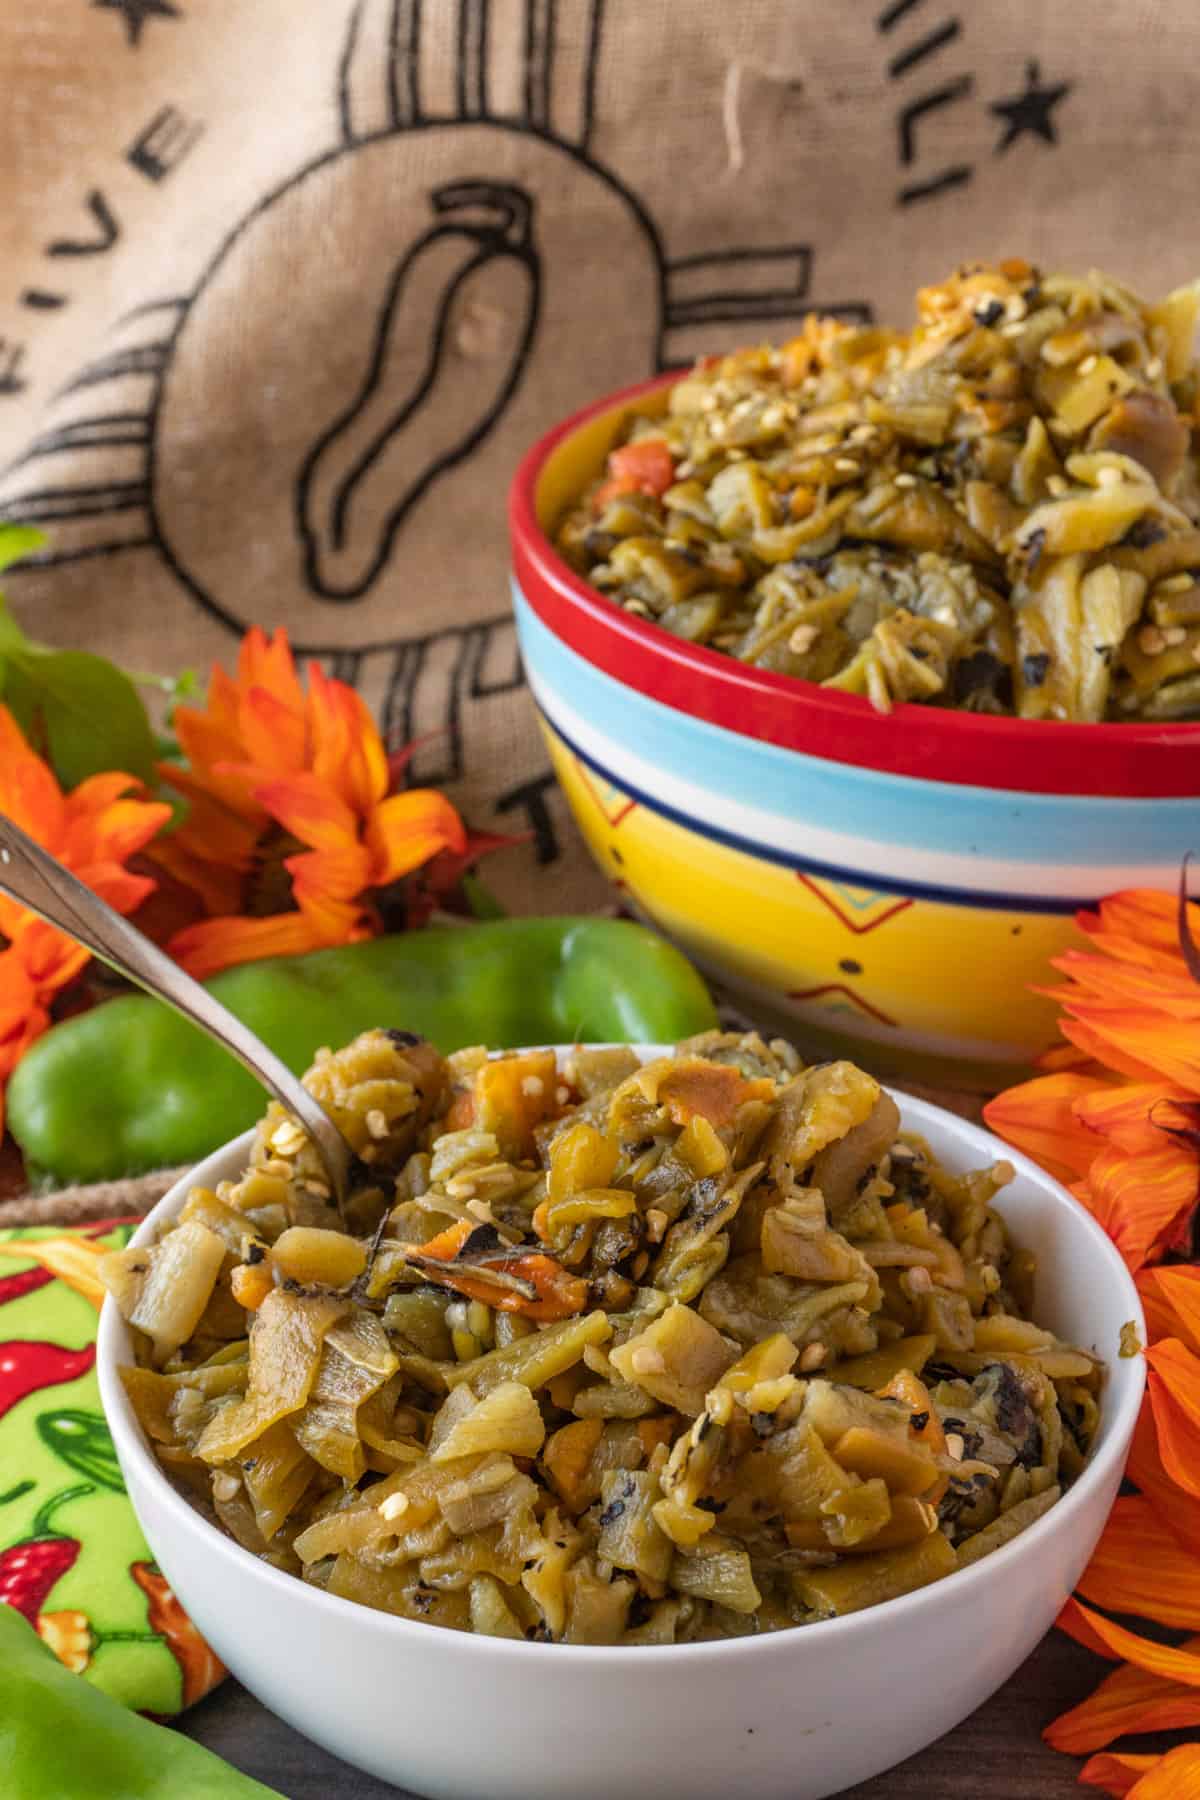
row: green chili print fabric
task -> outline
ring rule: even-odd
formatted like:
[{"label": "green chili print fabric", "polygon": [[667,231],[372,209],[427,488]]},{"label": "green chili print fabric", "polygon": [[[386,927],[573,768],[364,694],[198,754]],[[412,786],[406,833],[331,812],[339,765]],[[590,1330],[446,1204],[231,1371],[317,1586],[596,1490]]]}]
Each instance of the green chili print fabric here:
[{"label": "green chili print fabric", "polygon": [[125,1245],[134,1227],[129,1223],[102,1223],[73,1230],[50,1227],[0,1231],[0,1601],[20,1613],[67,1668],[127,1707],[161,1716],[177,1714],[211,1689],[226,1672],[191,1624],[153,1560],[127,1496],[100,1401],[94,1365],[98,1309],[104,1294],[94,1269],[102,1253]]}]

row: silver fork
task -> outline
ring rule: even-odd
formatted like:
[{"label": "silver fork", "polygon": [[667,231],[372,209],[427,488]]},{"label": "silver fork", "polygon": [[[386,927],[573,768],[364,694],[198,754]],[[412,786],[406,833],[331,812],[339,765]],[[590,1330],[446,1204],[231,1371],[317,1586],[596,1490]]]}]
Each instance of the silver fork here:
[{"label": "silver fork", "polygon": [[344,1208],[354,1151],[314,1097],[276,1055],[210,993],[7,817],[0,813],[0,890],[81,944],[117,972],[178,1011],[233,1054],[264,1088],[293,1113],[312,1141],[322,1161],[340,1211]]}]

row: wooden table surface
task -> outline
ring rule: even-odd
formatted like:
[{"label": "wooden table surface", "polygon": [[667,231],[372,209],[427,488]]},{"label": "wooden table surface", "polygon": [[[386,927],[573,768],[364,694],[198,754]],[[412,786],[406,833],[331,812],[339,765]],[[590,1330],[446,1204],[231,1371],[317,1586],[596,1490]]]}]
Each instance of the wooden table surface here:
[{"label": "wooden table surface", "polygon": [[[1007,1685],[960,1726],[918,1757],[844,1793],[858,1800],[985,1800],[1081,1800],[1077,1778],[1081,1761],[1054,1752],[1041,1740],[1041,1729],[1060,1712],[1084,1699],[1110,1666],[1060,1633],[1052,1631]],[[315,1746],[270,1713],[232,1679],[187,1716],[186,1733],[244,1771],[293,1800],[383,1800],[408,1793],[355,1770]],[[1136,1748],[1154,1748],[1150,1739],[1137,1741]]]}]

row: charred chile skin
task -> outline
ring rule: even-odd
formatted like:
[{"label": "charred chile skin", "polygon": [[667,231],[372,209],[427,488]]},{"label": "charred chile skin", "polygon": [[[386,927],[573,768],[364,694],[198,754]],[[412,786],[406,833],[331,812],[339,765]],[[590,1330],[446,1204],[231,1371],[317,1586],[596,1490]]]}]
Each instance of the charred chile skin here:
[{"label": "charred chile skin", "polygon": [[[347,947],[241,965],[212,978],[209,988],[298,1074],[309,1066],[317,1050],[381,1025],[429,1039],[443,1054],[479,1042],[499,1048],[578,1041],[671,1042],[715,1026],[713,1005],[701,978],[679,952],[645,928],[622,920],[563,918],[510,920],[385,937]],[[131,993],[52,1027],[25,1056],[8,1086],[8,1121],[32,1176],[60,1183],[100,1181],[197,1160],[254,1123],[263,1109],[260,1086],[224,1050],[161,1002]]]}]

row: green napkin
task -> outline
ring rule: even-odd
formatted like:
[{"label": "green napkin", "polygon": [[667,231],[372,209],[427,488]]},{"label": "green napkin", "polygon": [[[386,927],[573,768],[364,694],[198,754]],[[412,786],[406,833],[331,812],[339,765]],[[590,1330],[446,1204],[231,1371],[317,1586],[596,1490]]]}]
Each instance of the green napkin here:
[{"label": "green napkin", "polygon": [[0,1601],[19,1611],[66,1667],[128,1708],[163,1716],[176,1714],[208,1692],[225,1674],[157,1569],[128,1500],[100,1402],[94,1366],[98,1311],[103,1292],[95,1272],[101,1254],[126,1243],[135,1225],[119,1221],[77,1228],[22,1228],[0,1231]]},{"label": "green napkin", "polygon": [[246,1777],[191,1740],[137,1716],[66,1672],[13,1609],[0,1606],[0,1758],[5,1794],[21,1800],[165,1800],[281,1800],[276,1791]]}]

